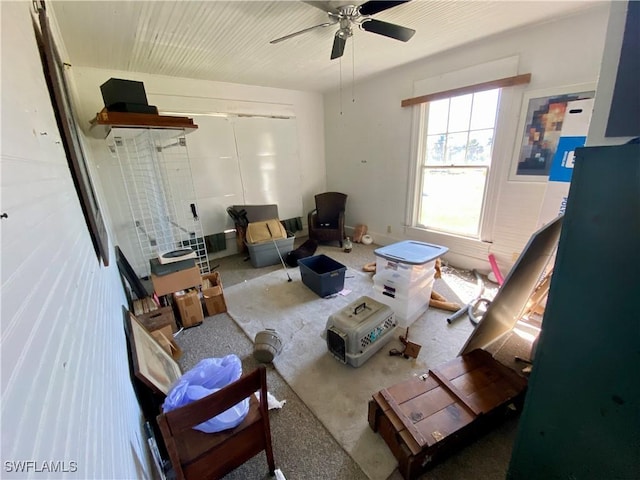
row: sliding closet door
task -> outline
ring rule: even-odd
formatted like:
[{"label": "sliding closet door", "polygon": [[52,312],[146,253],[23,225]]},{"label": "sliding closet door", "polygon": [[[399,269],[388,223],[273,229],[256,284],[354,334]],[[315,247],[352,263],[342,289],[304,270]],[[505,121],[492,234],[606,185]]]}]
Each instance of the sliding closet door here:
[{"label": "sliding closet door", "polygon": [[302,216],[302,204],[301,183],[296,122],[294,118],[242,117],[218,117],[201,115],[193,118],[200,128],[189,135],[187,143],[201,219],[205,235],[217,234],[235,226],[226,212],[227,207],[234,205],[253,204],[277,204],[280,218],[284,219]]},{"label": "sliding closet door", "polygon": [[233,227],[233,223],[226,212],[226,208],[231,205],[244,203],[244,198],[236,148],[236,142],[234,134],[232,118],[207,116],[202,115],[193,118],[200,128],[189,135],[187,146],[191,163],[194,186],[200,210],[198,213],[201,219],[205,235],[212,235]]},{"label": "sliding closet door", "polygon": [[277,204],[280,219],[286,219],[302,216],[301,178],[299,161],[297,132],[295,119],[252,117],[240,117],[235,119],[235,134],[244,194],[244,204]]}]

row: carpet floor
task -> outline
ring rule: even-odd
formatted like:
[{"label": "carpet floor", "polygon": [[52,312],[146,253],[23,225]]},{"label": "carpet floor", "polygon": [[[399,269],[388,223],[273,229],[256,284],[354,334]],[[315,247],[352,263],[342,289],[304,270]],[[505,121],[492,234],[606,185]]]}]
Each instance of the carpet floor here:
[{"label": "carpet floor", "polygon": [[[351,290],[350,294],[322,300],[300,281],[299,269],[289,269],[290,283],[281,265],[254,269],[241,254],[213,261],[222,277],[229,313],[208,317],[201,326],[183,331],[176,340],[185,353],[180,362],[183,369],[189,369],[201,359],[235,353],[241,358],[246,372],[258,365],[252,355],[254,334],[265,328],[275,328],[284,338],[284,349],[268,370],[269,391],[279,399],[288,401],[281,410],[272,410],[271,417],[276,464],[288,479],[399,479],[395,460],[383,440],[367,427],[367,400],[377,391],[454,357],[472,330],[471,324],[464,318],[449,326],[446,321],[447,312],[430,309],[411,326],[410,339],[422,345],[421,353],[416,361],[388,356],[388,349],[401,346],[396,338],[358,369],[340,364],[328,353],[322,336],[328,315],[365,294],[369,294],[373,283],[370,275],[361,272],[362,265],[375,260],[374,247],[355,244],[352,252],[346,253],[336,247],[322,246],[318,250],[348,267],[344,287]],[[443,479],[504,478],[517,423],[511,420],[433,469],[424,478]],[[475,278],[469,273],[445,268],[443,279],[437,280],[434,289],[451,300],[465,303],[474,297],[476,292]],[[266,461],[263,453],[228,475],[229,479],[267,479]]]}]

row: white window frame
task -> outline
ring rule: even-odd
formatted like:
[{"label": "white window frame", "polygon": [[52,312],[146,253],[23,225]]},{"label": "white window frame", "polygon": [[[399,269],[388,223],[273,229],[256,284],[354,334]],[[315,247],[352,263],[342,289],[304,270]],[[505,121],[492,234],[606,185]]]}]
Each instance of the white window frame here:
[{"label": "white window frame", "polygon": [[[430,102],[425,103],[420,105],[420,123],[419,150],[417,158],[416,171],[416,178],[414,191],[416,208],[411,225],[415,227],[447,235],[454,235],[474,240],[491,240],[483,228],[488,223],[485,219],[485,212],[487,209],[487,199],[489,191],[489,180],[492,175],[492,171],[495,163],[493,142],[495,141],[497,131],[498,119],[502,102],[503,88],[499,88],[483,89],[481,88],[471,93],[472,95],[483,91],[492,90],[499,90],[498,101],[493,126],[493,133],[491,153],[491,159],[489,165],[476,165],[472,164],[466,165],[425,165],[426,149],[426,139],[428,135],[428,122]],[[484,187],[482,207],[479,216],[477,234],[474,236],[461,234],[418,224],[419,219],[424,175],[429,168],[465,168],[485,169],[487,173]],[[456,97],[456,95],[447,98],[450,100]]]},{"label": "white window frame", "polygon": [[[495,221],[501,187],[507,181],[516,129],[517,120],[524,86],[502,88],[497,114],[491,164],[485,190],[484,207],[480,218],[479,239],[430,229],[417,226],[419,206],[419,198],[421,194],[420,173],[425,137],[424,120],[427,107],[423,104],[413,106],[411,157],[407,193],[406,228],[405,233],[410,237],[418,240],[445,245],[451,250],[460,254],[483,259],[487,258],[493,238]],[[430,90],[413,89],[416,96],[489,81],[517,74],[517,56],[501,61],[491,62],[425,80]],[[496,68],[498,62],[506,64],[504,68]]]},{"label": "white window frame", "polygon": [[505,124],[509,117],[508,113],[514,103],[514,97],[518,97],[514,87],[501,89],[495,126],[491,164],[488,168],[488,176],[485,188],[484,204],[480,217],[479,234],[477,238],[421,227],[417,225],[419,210],[419,198],[421,194],[421,173],[426,137],[425,124],[428,106],[424,104],[414,107],[414,131],[412,136],[417,140],[412,143],[412,165],[408,195],[409,215],[407,225],[417,231],[428,232],[438,236],[458,238],[472,242],[480,242],[491,243],[493,236],[493,228],[500,190],[500,179],[510,165],[510,148],[507,139],[512,137],[512,128],[508,128]]}]

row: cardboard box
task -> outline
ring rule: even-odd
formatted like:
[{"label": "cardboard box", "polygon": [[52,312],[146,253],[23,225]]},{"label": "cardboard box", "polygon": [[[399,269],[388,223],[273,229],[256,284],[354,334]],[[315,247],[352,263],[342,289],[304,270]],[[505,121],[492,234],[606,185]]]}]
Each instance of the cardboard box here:
[{"label": "cardboard box", "polygon": [[212,272],[214,273],[207,274],[202,277],[202,291],[208,317],[220,313],[226,312],[227,310],[226,302],[224,297],[223,288],[220,276],[218,272]]},{"label": "cardboard box", "polygon": [[198,291],[194,289],[188,291],[175,293],[173,294],[174,302],[178,308],[178,309],[182,326],[186,328],[199,325],[203,322],[204,318],[203,310]]},{"label": "cardboard box", "polygon": [[160,296],[176,292],[200,285],[201,281],[199,267],[195,266],[190,268],[159,276],[152,273],[151,278],[155,293]]},{"label": "cardboard box", "polygon": [[182,355],[182,351],[173,339],[173,336],[168,325],[161,329],[151,332],[151,334],[162,347],[165,351],[171,355],[174,360],[178,360]]},{"label": "cardboard box", "polygon": [[166,307],[162,307],[154,311],[138,315],[135,316],[139,321],[148,331],[152,332],[166,326],[170,326],[170,333],[174,333],[177,332],[177,326],[172,307],[168,306]]}]

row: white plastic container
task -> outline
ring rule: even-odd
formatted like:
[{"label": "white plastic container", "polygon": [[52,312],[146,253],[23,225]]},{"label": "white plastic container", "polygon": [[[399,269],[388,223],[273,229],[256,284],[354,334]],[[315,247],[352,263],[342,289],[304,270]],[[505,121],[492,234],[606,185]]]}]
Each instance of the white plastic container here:
[{"label": "white plastic container", "polygon": [[421,276],[416,276],[412,279],[410,275],[405,275],[402,271],[400,272],[388,269],[378,273],[378,269],[373,277],[373,283],[389,285],[406,292],[415,287],[429,281],[435,277],[435,268],[431,268],[423,271]]},{"label": "white plastic container", "polygon": [[391,279],[378,279],[374,278],[374,286],[377,287],[379,291],[392,298],[410,299],[412,297],[420,297],[426,295],[425,291],[432,288],[435,276],[431,275],[417,282],[410,284],[402,282],[398,283]]},{"label": "white plastic container", "polygon": [[428,282],[420,287],[422,288],[412,290],[409,294],[403,294],[391,291],[383,285],[375,284],[373,288],[374,292],[373,298],[378,301],[387,305],[395,312],[396,320],[399,327],[405,327],[409,326],[421,315],[426,312],[429,306],[429,302],[435,279],[433,278]]},{"label": "white plastic container", "polygon": [[374,298],[379,301],[388,305],[394,310],[399,326],[408,326],[428,309],[431,293],[435,279],[435,266],[436,260],[447,252],[448,248],[442,246],[413,241],[403,241],[384,247],[375,250],[376,260],[376,274],[374,278]]},{"label": "white plastic container", "polygon": [[434,273],[436,259],[442,256],[448,251],[447,247],[409,240],[392,244],[388,246],[379,248],[374,251],[376,258],[376,275],[394,274],[405,278],[410,282],[414,280],[419,280],[430,274]]}]

